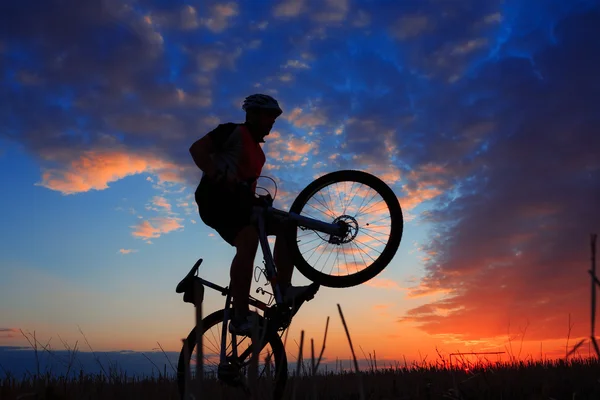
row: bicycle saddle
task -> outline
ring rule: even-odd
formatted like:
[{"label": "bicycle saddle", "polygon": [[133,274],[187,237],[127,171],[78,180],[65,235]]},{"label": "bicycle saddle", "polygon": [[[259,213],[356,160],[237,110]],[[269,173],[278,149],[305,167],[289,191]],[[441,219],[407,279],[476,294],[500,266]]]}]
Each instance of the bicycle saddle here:
[{"label": "bicycle saddle", "polygon": [[203,259],[199,259],[188,273],[178,284],[176,288],[176,293],[183,293],[190,289],[193,282],[193,278],[194,278],[198,270],[201,263],[202,263]]}]

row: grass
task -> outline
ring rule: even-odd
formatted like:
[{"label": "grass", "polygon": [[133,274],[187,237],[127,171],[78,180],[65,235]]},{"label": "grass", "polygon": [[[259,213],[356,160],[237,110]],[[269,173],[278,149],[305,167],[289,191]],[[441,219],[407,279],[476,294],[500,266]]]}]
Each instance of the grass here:
[{"label": "grass", "polygon": [[[592,399],[600,399],[600,363],[595,359],[573,358],[569,360],[507,362],[470,364],[469,368],[460,366],[449,367],[447,363],[433,362],[408,365],[399,365],[376,368],[372,365],[360,373],[365,399]],[[69,378],[35,374],[18,379],[9,375],[0,379],[0,398],[4,400],[21,399],[114,399],[178,399],[177,385],[173,376],[147,377],[132,377],[122,373],[114,373],[108,377],[104,374],[86,375],[81,370],[78,376]],[[357,399],[361,397],[357,383],[357,373],[353,371],[331,371],[310,373],[290,374],[287,385],[289,397],[293,387],[295,399],[319,400],[347,399]],[[214,379],[208,378],[203,381],[202,399],[244,399],[243,393],[222,385]],[[313,392],[313,385],[317,387],[317,393]]]},{"label": "grass", "polygon": [[[326,344],[329,317],[327,321],[321,351],[315,355],[314,340],[310,339],[310,358],[304,361],[304,330],[301,334],[296,360],[288,360],[289,372],[285,398],[297,400],[386,399],[453,399],[457,400],[478,399],[600,399],[600,361],[596,358],[585,358],[572,351],[566,351],[565,359],[538,361],[531,359],[520,360],[511,353],[510,361],[490,361],[486,358],[479,357],[474,361],[463,356],[454,357],[454,361],[439,353],[434,361],[378,363],[375,352],[366,354],[360,347],[364,357],[359,364],[355,354],[349,329],[340,306],[337,307],[346,333],[351,354],[350,360],[336,360],[335,367],[321,363]],[[73,348],[62,342],[71,355],[64,362],[68,362],[67,375],[57,376],[50,371],[41,372],[37,351],[53,354],[48,345],[40,345],[34,334],[27,336],[23,331],[36,355],[32,371],[19,378],[2,368],[4,376],[0,380],[0,399],[45,399],[49,400],[142,399],[179,399],[173,365],[164,365],[162,372],[151,359],[146,358],[155,368],[158,376],[130,376],[113,363],[104,367],[85,338],[85,342],[100,367],[100,372],[95,374],[86,373],[76,367],[77,344]],[[240,390],[225,386],[213,377],[207,376],[202,381],[201,394],[195,399],[247,399]],[[255,381],[253,391],[258,399],[268,399],[267,381],[260,379]]]}]

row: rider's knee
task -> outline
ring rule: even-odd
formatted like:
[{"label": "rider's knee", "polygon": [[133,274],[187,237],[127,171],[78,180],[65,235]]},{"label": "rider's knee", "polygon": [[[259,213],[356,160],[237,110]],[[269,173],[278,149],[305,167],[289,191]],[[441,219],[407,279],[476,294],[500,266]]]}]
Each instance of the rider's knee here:
[{"label": "rider's knee", "polygon": [[247,226],[242,229],[237,235],[234,244],[238,252],[249,253],[256,252],[258,246],[259,240],[258,233],[256,229],[252,226]]}]

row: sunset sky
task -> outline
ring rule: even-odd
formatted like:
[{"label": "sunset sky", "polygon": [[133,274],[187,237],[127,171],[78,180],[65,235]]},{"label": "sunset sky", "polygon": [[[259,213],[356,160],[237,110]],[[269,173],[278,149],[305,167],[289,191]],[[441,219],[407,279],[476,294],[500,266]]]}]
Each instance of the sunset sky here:
[{"label": "sunset sky", "polygon": [[[376,352],[379,360],[419,359],[459,351],[505,351],[510,342],[518,348],[524,333],[522,355],[563,356],[571,315],[571,342],[589,334],[589,234],[600,231],[600,7],[595,0],[416,1],[302,0],[226,2],[209,0],[171,1],[154,0],[48,1],[25,0],[11,4],[0,16],[0,179],[2,183],[0,236],[0,347],[28,345],[18,329],[34,332],[40,341],[62,349],[61,339],[86,351],[80,328],[96,351],[151,351],[159,341],[166,350],[176,351],[193,325],[193,306],[183,303],[174,287],[198,258],[205,258],[200,275],[226,287],[234,250],[201,221],[192,195],[201,175],[188,153],[189,145],[222,122],[243,122],[242,98],[256,91],[276,96],[284,111],[264,145],[267,161],[264,173],[278,182],[277,206],[286,209],[299,191],[320,174],[348,168],[366,170],[384,179],[397,194],[405,215],[405,232],[396,257],[380,275],[363,285],[345,289],[322,288],[317,297],[302,308],[289,333],[297,341],[302,330],[320,346],[327,316],[331,317],[326,357],[348,358],[349,349],[335,304],[341,304],[356,348]],[[223,308],[224,297],[208,290],[204,314]],[[309,282],[296,271],[294,284]]]}]

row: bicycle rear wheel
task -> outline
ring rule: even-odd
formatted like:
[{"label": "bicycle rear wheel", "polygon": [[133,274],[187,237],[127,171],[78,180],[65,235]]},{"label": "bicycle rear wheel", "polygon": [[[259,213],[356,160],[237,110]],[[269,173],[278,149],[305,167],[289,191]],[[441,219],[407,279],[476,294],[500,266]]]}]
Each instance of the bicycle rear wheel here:
[{"label": "bicycle rear wheel", "polygon": [[[258,377],[272,392],[274,400],[282,399],[287,379],[287,359],[282,341],[276,332],[269,331],[265,339],[266,343],[261,350],[259,357]],[[209,315],[203,319],[203,348],[204,374],[216,378],[220,359],[221,337],[224,315],[224,308]],[[194,375],[196,361],[196,327],[194,327],[188,335],[186,343],[192,344],[187,351],[183,345],[179,356],[177,376],[180,398],[184,399],[186,379],[186,366],[190,367],[190,376]],[[252,340],[248,337],[237,336],[237,360],[231,360],[240,364],[240,369],[243,375],[247,375],[248,364],[252,356]],[[228,358],[232,357],[232,335],[228,333],[226,345]],[[231,388],[230,390],[241,390],[241,388]],[[225,386],[220,390],[228,390]],[[189,358],[185,359],[186,353]],[[261,390],[264,385],[260,384]]]},{"label": "bicycle rear wheel", "polygon": [[342,238],[334,238],[327,234],[293,224],[288,232],[291,253],[297,268],[307,278],[324,286],[341,288],[355,286],[365,282],[379,274],[392,260],[400,244],[403,232],[403,215],[397,196],[387,184],[375,176],[366,172],[353,170],[343,170],[326,174],[315,180],[300,192],[290,208],[290,212],[330,223],[342,223],[348,226],[348,234]]}]

